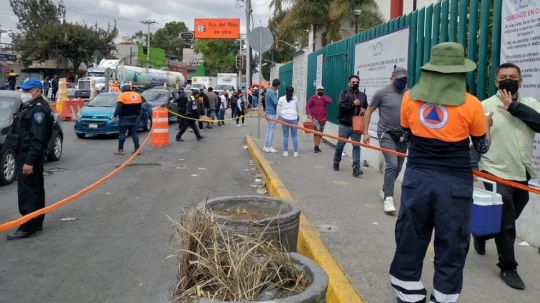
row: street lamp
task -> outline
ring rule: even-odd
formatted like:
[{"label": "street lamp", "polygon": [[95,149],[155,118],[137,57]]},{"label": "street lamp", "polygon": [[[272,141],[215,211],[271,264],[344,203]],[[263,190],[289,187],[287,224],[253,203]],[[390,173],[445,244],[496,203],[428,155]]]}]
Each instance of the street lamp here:
[{"label": "street lamp", "polygon": [[361,9],[356,9],[353,11],[355,18],[355,34],[358,33],[358,17],[361,15],[362,11]]},{"label": "street lamp", "polygon": [[276,40],[276,46],[278,42],[280,42],[295,49],[295,51],[298,51],[296,52],[300,51],[300,48],[282,40]]}]

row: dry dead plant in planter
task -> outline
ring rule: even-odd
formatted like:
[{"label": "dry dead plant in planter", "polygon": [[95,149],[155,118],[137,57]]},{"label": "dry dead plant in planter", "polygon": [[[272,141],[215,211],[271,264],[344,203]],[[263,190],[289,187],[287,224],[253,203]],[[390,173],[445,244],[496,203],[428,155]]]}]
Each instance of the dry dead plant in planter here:
[{"label": "dry dead plant in planter", "polygon": [[214,221],[211,213],[188,210],[177,220],[169,218],[174,228],[175,251],[174,256],[177,260],[177,282],[173,297],[173,302],[189,302],[199,298],[226,301],[235,301],[256,300],[266,291],[277,293],[277,297],[285,297],[303,292],[312,283],[304,271],[292,262],[287,252],[277,243],[265,240],[262,236],[255,237],[232,233],[228,230],[224,229]]}]

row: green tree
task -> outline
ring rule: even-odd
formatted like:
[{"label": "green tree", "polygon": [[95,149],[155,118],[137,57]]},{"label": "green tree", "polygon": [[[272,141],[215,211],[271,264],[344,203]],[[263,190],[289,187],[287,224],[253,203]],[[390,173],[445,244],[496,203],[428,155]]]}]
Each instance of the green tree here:
[{"label": "green tree", "polygon": [[[309,30],[312,25],[315,30],[322,30],[322,44],[325,45],[333,41],[339,40],[343,38],[340,33],[344,20],[348,22],[351,27],[355,24],[355,19],[354,10],[358,9],[362,10],[361,18],[358,19],[359,30],[361,31],[382,23],[384,21],[381,14],[378,10],[377,1],[373,0],[289,0],[292,4],[288,12],[279,23],[278,28],[280,33],[292,33]],[[274,10],[275,16],[284,10],[281,9],[283,0],[275,0],[270,3]]]},{"label": "green tree", "polygon": [[[146,46],[147,40],[147,35],[140,30],[134,34],[130,37],[130,41],[133,43],[138,44],[145,44]],[[152,36],[152,34],[149,35]]]},{"label": "green tree", "polygon": [[204,56],[204,65],[206,69],[206,74],[209,76],[216,76],[217,73],[228,72],[237,72],[235,65],[236,63],[236,57],[239,47],[239,42],[236,40],[231,40],[217,39],[215,40],[197,40],[194,45],[194,49],[196,53],[202,53]]},{"label": "green tree", "polygon": [[56,34],[61,22],[65,15],[65,8],[62,1],[56,6],[51,0],[9,0],[14,13],[18,17],[17,31],[10,34],[12,41],[13,49],[19,53],[23,64],[28,65],[33,61],[38,61],[43,62],[58,55],[57,50],[50,45],[51,41],[49,39]]},{"label": "green tree", "polygon": [[167,55],[172,55],[177,56],[181,58],[182,54],[182,49],[190,45],[190,42],[184,40],[179,37],[181,32],[187,32],[188,29],[184,22],[173,21],[166,23],[164,27],[157,30],[153,36],[151,42],[153,46],[158,47],[164,49]]},{"label": "green tree", "polygon": [[65,8],[62,1],[57,6],[50,0],[10,0],[11,7],[18,18],[17,31],[11,35],[14,50],[18,51],[24,64],[28,65],[35,61],[42,62],[49,59],[64,58],[71,62],[75,73],[83,62],[88,65],[96,51],[105,56],[109,56],[115,48],[113,41],[119,33],[115,24],[105,29],[95,26],[65,22]]}]

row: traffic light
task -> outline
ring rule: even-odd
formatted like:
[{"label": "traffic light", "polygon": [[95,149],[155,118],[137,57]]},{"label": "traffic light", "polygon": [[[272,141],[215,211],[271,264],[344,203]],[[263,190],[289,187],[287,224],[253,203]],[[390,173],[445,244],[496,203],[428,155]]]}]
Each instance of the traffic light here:
[{"label": "traffic light", "polygon": [[238,70],[243,69],[244,65],[244,56],[242,55],[237,55],[236,58],[236,67]]}]

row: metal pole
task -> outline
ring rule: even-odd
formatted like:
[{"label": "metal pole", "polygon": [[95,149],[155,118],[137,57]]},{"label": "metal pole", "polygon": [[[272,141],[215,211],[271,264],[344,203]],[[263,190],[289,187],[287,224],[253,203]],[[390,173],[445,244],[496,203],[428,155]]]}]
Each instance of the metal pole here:
[{"label": "metal pole", "polygon": [[[259,78],[258,85],[259,89],[258,94],[259,92],[258,100],[258,104],[260,104],[261,100],[261,95],[262,89],[261,85],[262,81],[262,56],[263,52],[259,50],[259,60],[258,64]],[[260,136],[260,126],[261,122],[260,121],[261,119],[259,113],[257,116],[257,137],[259,140]],[[259,47],[262,47],[262,33],[260,33],[259,38]],[[257,110],[258,112],[258,107]]]},{"label": "metal pole", "polygon": [[[249,43],[249,39],[246,39],[246,52],[247,50],[246,59],[246,87],[249,87],[251,83],[251,48]],[[246,0],[246,34],[249,38],[250,29],[251,13],[252,10],[251,5],[251,0]]]},{"label": "metal pole", "polygon": [[147,72],[148,72],[150,56],[150,25],[152,24],[156,24],[157,22],[153,20],[146,20],[139,22],[142,24],[146,24],[147,26],[147,59],[146,66]]}]

